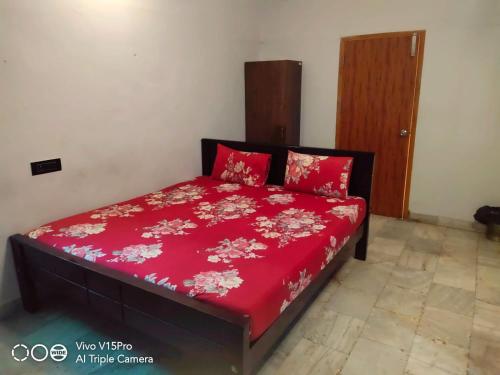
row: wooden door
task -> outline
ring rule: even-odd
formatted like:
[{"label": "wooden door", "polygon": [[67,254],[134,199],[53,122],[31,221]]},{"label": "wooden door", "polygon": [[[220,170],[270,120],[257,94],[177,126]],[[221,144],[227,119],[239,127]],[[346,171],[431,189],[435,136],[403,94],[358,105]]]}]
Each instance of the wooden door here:
[{"label": "wooden door", "polygon": [[371,151],[376,153],[371,206],[371,212],[382,215],[403,218],[407,217],[414,142],[425,35],[425,31],[411,31],[346,37],[341,39],[340,53],[337,109],[336,148],[363,151]]}]

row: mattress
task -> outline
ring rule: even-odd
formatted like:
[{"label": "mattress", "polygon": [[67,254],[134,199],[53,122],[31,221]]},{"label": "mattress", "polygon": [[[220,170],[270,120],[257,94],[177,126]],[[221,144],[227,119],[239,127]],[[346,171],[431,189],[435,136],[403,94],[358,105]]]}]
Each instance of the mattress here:
[{"label": "mattress", "polygon": [[362,222],[366,211],[365,201],[358,197],[349,197],[344,200],[288,191],[279,186],[252,187],[214,180],[209,177],[199,177],[193,180],[180,183],[153,193],[46,224],[29,232],[28,236],[66,253],[97,263],[156,285],[238,313],[250,315],[251,340],[257,339],[333,258]]}]

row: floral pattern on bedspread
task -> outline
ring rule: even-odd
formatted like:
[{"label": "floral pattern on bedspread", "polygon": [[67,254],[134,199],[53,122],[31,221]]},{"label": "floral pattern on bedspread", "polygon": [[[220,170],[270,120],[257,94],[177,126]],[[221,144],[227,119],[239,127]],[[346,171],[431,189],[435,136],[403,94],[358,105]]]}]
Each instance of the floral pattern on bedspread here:
[{"label": "floral pattern on bedspread", "polygon": [[220,262],[227,263],[232,263],[232,259],[254,259],[263,257],[257,252],[267,249],[267,245],[256,241],[255,239],[248,240],[241,237],[233,241],[226,239],[219,241],[220,245],[214,248],[209,248],[205,250],[206,252],[213,253],[213,255],[209,255],[207,259],[209,262],[216,263]]},{"label": "floral pattern on bedspread", "polygon": [[68,253],[75,256],[79,257],[91,262],[95,262],[99,258],[107,255],[100,250],[102,249],[93,249],[92,245],[78,247],[74,244],[70,246],[64,246],[63,248],[64,252]]},{"label": "floral pattern on bedspread", "polygon": [[193,297],[203,293],[216,294],[218,298],[226,296],[230,289],[239,288],[243,281],[239,276],[239,271],[235,269],[220,272],[214,271],[201,272],[197,274],[191,279],[184,280],[184,286],[192,288],[189,291],[188,295]]},{"label": "floral pattern on bedspread", "polygon": [[84,238],[88,236],[98,234],[104,231],[107,223],[98,223],[94,224],[88,223],[81,224],[77,224],[66,227],[60,228],[59,231],[60,233],[54,236],[67,237]]},{"label": "floral pattern on bedspread", "polygon": [[288,298],[284,299],[280,308],[280,312],[283,312],[298,295],[310,284],[312,276],[311,274],[307,272],[307,268],[302,271],[300,271],[298,280],[294,282],[290,281],[287,286],[289,294]]},{"label": "floral pattern on bedspread", "polygon": [[223,192],[232,192],[237,191],[241,189],[241,185],[237,183],[224,183],[220,185],[213,188],[218,192],[220,193]]},{"label": "floral pattern on bedspread", "polygon": [[330,210],[328,212],[342,219],[346,217],[348,218],[351,223],[355,223],[357,221],[358,217],[358,206],[356,205],[349,205],[347,206],[341,205],[334,207]]},{"label": "floral pattern on bedspread", "polygon": [[213,203],[209,202],[201,202],[199,204],[194,212],[198,218],[209,220],[208,226],[211,226],[223,221],[237,219],[256,212],[257,205],[254,199],[245,196],[237,195],[232,195],[223,199]]},{"label": "floral pattern on bedspread", "polygon": [[92,213],[90,217],[93,219],[100,219],[105,220],[110,217],[130,217],[134,216],[134,213],[140,212],[144,211],[142,207],[138,205],[125,204],[123,205],[114,205],[101,209],[95,210],[93,214]]},{"label": "floral pattern on bedspread", "polygon": [[141,236],[144,238],[160,238],[166,235],[186,235],[189,233],[188,229],[194,229],[198,225],[189,220],[183,220],[178,218],[170,221],[166,220],[161,220],[156,225],[142,228],[145,230]]},{"label": "floral pattern on bedspread", "polygon": [[53,229],[50,227],[52,226],[42,226],[33,230],[28,233],[28,236],[33,239],[36,239],[41,236],[47,233],[53,232]]},{"label": "floral pattern on bedspread", "polygon": [[279,238],[279,247],[283,247],[289,243],[299,238],[308,237],[323,230],[327,221],[312,211],[306,211],[303,209],[290,208],[281,212],[277,215],[273,217],[261,216],[256,218],[256,231],[261,233],[264,238]]},{"label": "floral pattern on bedspread", "polygon": [[230,310],[249,315],[252,339],[258,338],[290,303],[312,282],[318,273],[331,261],[360,224],[365,214],[364,200],[353,196],[343,200],[284,190],[282,186],[253,187],[200,177],[127,201],[114,204],[43,225],[29,232],[29,237],[58,249],[66,256],[72,256],[133,276],[158,288],[163,288]]},{"label": "floral pattern on bedspread", "polygon": [[168,206],[184,204],[190,202],[201,199],[205,193],[205,189],[203,187],[195,185],[188,184],[181,186],[169,191],[161,191],[149,194],[145,199],[147,204],[156,207],[153,209],[161,209]]},{"label": "floral pattern on bedspread", "polygon": [[144,278],[144,280],[153,284],[164,287],[172,291],[176,291],[177,285],[171,283],[168,276],[161,279],[157,281],[157,272],[146,275]]},{"label": "floral pattern on bedspread", "polygon": [[343,246],[347,243],[350,238],[350,236],[348,236],[344,237],[342,241],[337,241],[336,237],[331,235],[330,240],[330,244],[326,246],[324,250],[325,252],[325,261],[321,264],[321,269],[323,269],[332,261],[334,257]]},{"label": "floral pattern on bedspread", "polygon": [[135,263],[140,264],[145,262],[146,260],[158,257],[163,253],[162,248],[162,243],[158,244],[147,245],[143,244],[133,245],[127,246],[121,250],[117,250],[112,252],[113,255],[117,255],[117,257],[108,260],[108,262],[124,262]]},{"label": "floral pattern on bedspread", "polygon": [[279,204],[283,205],[287,205],[294,202],[296,200],[295,199],[292,194],[272,194],[267,197],[268,198],[263,198],[272,205]]}]

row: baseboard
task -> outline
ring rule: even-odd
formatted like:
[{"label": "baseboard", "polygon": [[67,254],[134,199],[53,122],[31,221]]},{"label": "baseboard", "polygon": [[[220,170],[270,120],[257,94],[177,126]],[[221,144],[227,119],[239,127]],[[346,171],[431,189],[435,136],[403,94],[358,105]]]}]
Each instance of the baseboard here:
[{"label": "baseboard", "polygon": [[7,318],[18,312],[22,309],[22,306],[21,299],[19,298],[2,304],[0,304],[0,320]]},{"label": "baseboard", "polygon": [[410,212],[409,216],[409,220],[419,222],[457,229],[478,232],[483,234],[486,230],[486,226],[477,222],[473,221],[469,221],[438,216]]}]

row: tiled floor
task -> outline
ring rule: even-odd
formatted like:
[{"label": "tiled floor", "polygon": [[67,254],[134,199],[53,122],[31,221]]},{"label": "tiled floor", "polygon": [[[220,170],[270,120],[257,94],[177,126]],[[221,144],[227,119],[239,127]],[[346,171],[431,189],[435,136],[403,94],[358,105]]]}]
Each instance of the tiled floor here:
[{"label": "tiled floor", "polygon": [[[412,375],[453,374],[500,374],[500,244],[487,241],[480,234],[411,222],[406,222],[373,216],[367,262],[350,260],[326,287],[261,370],[259,375],[290,374],[304,375],[399,374]],[[106,322],[92,324],[72,314],[49,309],[33,315],[22,313],[0,324],[0,374],[87,374],[91,373],[178,374],[175,352],[141,335],[135,335],[118,325]],[[18,342],[73,342],[77,339],[91,341],[106,338],[118,339],[120,333],[134,344],[134,352],[155,356],[155,365],[121,366],[78,366],[65,362],[55,365],[51,363],[16,363],[10,356],[12,344]],[[190,374],[207,373],[206,369],[200,372],[190,370]],[[198,364],[205,366],[203,360],[197,359]]]},{"label": "tiled floor", "polygon": [[372,222],[370,243],[367,263],[352,259],[330,283],[283,342],[262,370],[259,375],[284,374],[333,375],[384,374],[427,375],[440,374],[500,374],[500,244],[488,241],[480,234],[413,222],[406,222],[374,216]]}]

